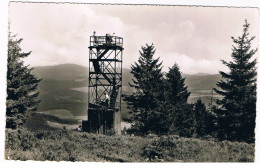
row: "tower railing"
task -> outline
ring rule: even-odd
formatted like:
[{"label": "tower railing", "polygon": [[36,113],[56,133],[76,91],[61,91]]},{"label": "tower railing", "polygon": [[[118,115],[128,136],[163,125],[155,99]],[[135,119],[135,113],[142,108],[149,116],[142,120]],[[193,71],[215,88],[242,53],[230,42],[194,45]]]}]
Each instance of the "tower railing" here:
[{"label": "tower railing", "polygon": [[90,46],[94,47],[99,46],[118,46],[122,47],[123,45],[123,38],[116,36],[91,36],[90,39]]}]

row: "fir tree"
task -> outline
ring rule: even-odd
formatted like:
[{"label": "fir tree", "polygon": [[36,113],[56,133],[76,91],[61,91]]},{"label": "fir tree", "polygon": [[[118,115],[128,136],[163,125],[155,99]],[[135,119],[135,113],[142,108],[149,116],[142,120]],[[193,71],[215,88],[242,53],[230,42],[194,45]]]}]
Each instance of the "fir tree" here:
[{"label": "fir tree", "polygon": [[195,120],[196,134],[200,136],[204,136],[206,133],[206,122],[207,112],[205,104],[200,100],[202,99],[198,99],[196,103],[194,104]]},{"label": "fir tree", "polygon": [[25,53],[21,51],[20,44],[23,39],[16,40],[14,36],[9,35],[8,48],[8,52],[7,75],[7,88],[6,111],[6,128],[15,128],[19,125],[22,125],[25,121],[27,117],[28,112],[35,111],[39,102],[37,99],[39,93],[37,90],[38,83],[41,81],[32,73],[32,69],[24,65],[22,59],[30,55],[31,52]]},{"label": "fir tree", "polygon": [[159,62],[159,58],[155,59],[153,58],[155,51],[153,44],[149,45],[145,44],[147,45],[141,47],[140,56],[138,60],[135,64],[131,66],[131,72],[134,78],[130,84],[130,88],[131,87],[135,88],[135,91],[130,95],[124,97],[124,100],[127,101],[128,107],[130,110],[130,114],[132,114],[132,118],[133,124],[132,128],[142,133],[146,133],[155,131],[156,124],[158,123],[162,116],[161,112],[157,111],[159,107],[160,103],[162,103],[164,98],[163,93],[163,79],[162,68],[161,66],[162,62]]},{"label": "fir tree", "polygon": [[166,75],[167,79],[166,80],[166,87],[167,91],[166,95],[168,103],[172,104],[173,105],[186,103],[190,93],[185,85],[185,78],[183,78],[180,71],[179,66],[175,63],[173,67],[171,68],[169,68],[169,72]]},{"label": "fir tree", "polygon": [[232,37],[232,39],[235,45],[232,48],[232,55],[233,61],[227,62],[222,59],[222,63],[230,69],[230,73],[227,73],[220,71],[222,78],[216,85],[220,88],[214,90],[224,98],[217,100],[217,104],[221,107],[217,110],[218,115],[219,137],[224,139],[253,142],[254,140],[254,133],[256,113],[256,74],[257,76],[256,67],[256,59],[251,60],[257,49],[251,49],[251,42],[256,37],[249,37],[248,31],[249,25],[246,20],[243,26],[243,33],[241,37],[236,38]]},{"label": "fir tree", "polygon": [[173,67],[169,68],[169,72],[166,74],[165,95],[165,102],[171,107],[166,110],[169,116],[171,124],[170,132],[172,133],[176,133],[182,136],[191,137],[194,132],[194,122],[193,105],[187,103],[187,100],[190,94],[190,93],[185,85],[185,78],[182,77],[179,66],[175,63]]},{"label": "fir tree", "polygon": [[183,103],[184,104],[171,105],[171,109],[167,110],[170,115],[171,126],[170,130],[169,130],[171,134],[177,134],[181,136],[188,137],[192,137],[194,133],[195,125],[195,117],[193,109],[193,104]]}]

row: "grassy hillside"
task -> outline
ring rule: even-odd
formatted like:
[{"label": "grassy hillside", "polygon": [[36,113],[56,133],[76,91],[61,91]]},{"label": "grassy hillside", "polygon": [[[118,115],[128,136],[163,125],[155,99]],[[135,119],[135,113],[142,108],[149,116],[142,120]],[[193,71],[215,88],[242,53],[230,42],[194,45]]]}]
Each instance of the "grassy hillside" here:
[{"label": "grassy hillside", "polygon": [[167,162],[254,162],[254,144],[241,143],[225,141],[221,142],[210,140],[203,140],[192,138],[183,138],[176,136],[163,136],[159,137],[154,135],[144,137],[124,135],[120,136],[111,136],[97,135],[81,132],[55,129],[55,131],[38,131],[34,132],[24,129],[16,131],[6,129],[5,158],[8,160],[38,160],[42,161],[46,160],[57,161],[80,161],[115,162],[147,162],[151,161],[160,162],[160,161]]}]

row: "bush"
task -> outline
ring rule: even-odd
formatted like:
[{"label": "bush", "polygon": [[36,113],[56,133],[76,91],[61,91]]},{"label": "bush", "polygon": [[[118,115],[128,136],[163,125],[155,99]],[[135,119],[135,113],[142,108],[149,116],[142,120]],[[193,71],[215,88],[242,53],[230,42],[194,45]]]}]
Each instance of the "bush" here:
[{"label": "bush", "polygon": [[99,135],[68,130],[42,131],[32,132],[25,129],[18,130],[6,129],[5,158],[13,160],[34,160],[69,161],[88,161],[135,162],[140,162],[149,161],[158,162],[162,161],[169,162],[179,161],[188,162],[250,162],[254,161],[254,144],[250,144],[238,142],[232,142],[228,141],[218,142],[211,140],[203,140],[192,138],[185,138],[174,135],[161,136],[161,137],[152,134],[145,137],[127,135],[123,136],[114,135],[114,136]]},{"label": "bush", "polygon": [[157,158],[161,158],[159,159],[163,158],[162,152],[155,146],[151,145],[147,146],[142,149],[143,151],[143,152],[142,156],[149,160],[150,161],[156,161]]}]

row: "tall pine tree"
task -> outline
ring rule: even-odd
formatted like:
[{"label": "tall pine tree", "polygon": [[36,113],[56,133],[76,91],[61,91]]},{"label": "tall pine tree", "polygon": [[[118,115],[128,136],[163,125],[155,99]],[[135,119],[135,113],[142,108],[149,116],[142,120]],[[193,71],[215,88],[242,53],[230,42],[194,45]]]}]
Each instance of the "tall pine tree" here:
[{"label": "tall pine tree", "polygon": [[166,95],[168,103],[173,104],[173,105],[186,103],[190,93],[185,85],[185,78],[182,77],[179,66],[175,63],[173,67],[171,68],[169,68],[169,72],[166,75],[166,85],[167,91]]},{"label": "tall pine tree", "polygon": [[[164,98],[163,93],[163,75],[161,66],[162,62],[159,62],[159,58],[155,59],[153,58],[155,51],[153,44],[149,45],[145,44],[147,45],[141,47],[140,56],[138,60],[135,64],[131,66],[131,72],[134,78],[130,84],[130,87],[132,87],[136,90],[130,95],[124,96],[124,100],[127,101],[128,107],[132,116],[132,121],[133,123],[132,128],[141,133],[145,134],[149,132],[153,132],[158,128],[156,125],[163,116],[158,110],[160,103],[162,103]],[[161,130],[157,130],[159,132]]]},{"label": "tall pine tree", "polygon": [[232,55],[233,61],[227,62],[222,59],[222,63],[230,69],[230,73],[227,73],[220,71],[222,78],[219,82],[217,82],[218,89],[214,90],[224,98],[217,100],[217,104],[221,107],[217,110],[218,116],[219,136],[224,139],[233,140],[253,142],[254,140],[254,133],[256,113],[256,74],[257,76],[256,67],[256,59],[252,59],[253,55],[256,53],[257,49],[251,49],[251,42],[256,37],[249,37],[248,28],[249,30],[249,25],[246,20],[243,26],[243,35],[237,38],[231,37],[235,45],[232,48]]},{"label": "tall pine tree", "polygon": [[179,134],[181,136],[191,137],[193,135],[194,131],[194,119],[195,121],[193,110],[193,105],[187,103],[188,98],[190,94],[190,93],[185,85],[185,78],[182,77],[179,66],[175,63],[173,67],[168,69],[170,70],[169,71],[166,75],[165,94],[165,101],[167,105],[167,110],[166,110],[170,119],[171,125],[170,132]]},{"label": "tall pine tree", "polygon": [[37,90],[38,83],[41,81],[32,73],[32,69],[24,65],[22,59],[30,55],[31,52],[26,53],[22,52],[20,45],[22,39],[18,40],[14,38],[16,37],[9,34],[8,49],[7,75],[7,88],[6,111],[6,128],[17,128],[17,126],[22,125],[25,121],[27,117],[28,112],[35,111],[39,102],[37,99],[39,93]]}]

